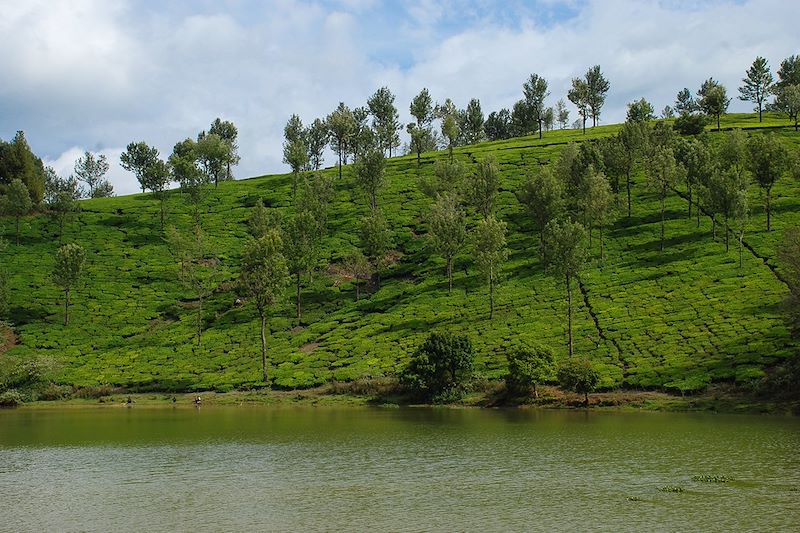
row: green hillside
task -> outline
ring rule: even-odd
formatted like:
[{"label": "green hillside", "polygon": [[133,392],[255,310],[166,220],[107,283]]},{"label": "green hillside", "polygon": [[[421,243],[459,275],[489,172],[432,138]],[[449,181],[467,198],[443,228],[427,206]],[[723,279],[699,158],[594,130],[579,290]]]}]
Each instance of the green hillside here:
[{"label": "green hillside", "polygon": [[[14,359],[45,355],[57,362],[55,382],[78,386],[111,385],[140,389],[195,390],[260,387],[260,344],[257,313],[251,306],[236,305],[236,280],[247,233],[246,219],[259,198],[267,205],[291,211],[291,180],[288,174],[221,183],[207,203],[203,223],[220,266],[219,287],[205,307],[202,349],[194,345],[195,305],[177,279],[177,265],[167,249],[160,226],[158,201],[150,194],[83,201],[81,214],[68,228],[64,242],[79,242],[87,251],[87,277],[74,297],[70,326],[63,326],[62,292],[49,280],[58,243],[56,223],[41,215],[24,220],[20,245],[10,244],[2,259],[9,274],[11,317],[18,343],[1,357]],[[293,287],[269,320],[270,373],[277,388],[304,388],[329,381],[393,375],[403,367],[430,329],[447,328],[469,335],[478,354],[477,371],[483,378],[503,377],[508,348],[533,340],[553,347],[558,357],[566,357],[566,304],[563,286],[542,270],[537,239],[514,194],[530,168],[553,161],[567,143],[616,134],[618,125],[546,133],[542,139],[527,137],[457,148],[454,155],[471,165],[490,153],[500,162],[502,184],[496,214],[508,224],[510,253],[496,297],[495,319],[489,320],[487,289],[467,252],[456,258],[453,293],[448,295],[444,261],[433,255],[427,245],[425,215],[431,201],[418,190],[418,174],[432,176],[434,160],[448,156],[445,152],[424,153],[419,170],[415,155],[390,159],[380,203],[393,232],[397,260],[384,274],[381,287],[356,303],[353,282],[338,275],[336,265],[356,248],[358,220],[368,212],[366,199],[353,182],[351,167],[346,167],[329,214],[330,226],[323,253],[326,265],[303,290],[303,320],[294,319]],[[669,197],[665,252],[659,252],[659,201],[636,176],[631,219],[621,216],[607,235],[605,261],[600,261],[595,239],[592,264],[582,273],[575,322],[576,352],[593,360],[601,373],[601,386],[696,391],[715,381],[745,382],[764,376],[764,369],[797,352],[778,308],[788,289],[776,275],[776,250],[783,228],[800,224],[800,182],[784,178],[773,188],[773,230],[767,233],[761,191],[753,185],[743,268],[739,268],[738,249],[711,240],[711,220],[687,218],[687,202],[678,196]],[[768,115],[760,126],[755,115],[728,115],[721,127],[784,127],[787,121]],[[169,223],[188,229],[192,220],[178,190],[168,196]],[[779,135],[797,148],[800,135],[786,127]],[[4,236],[13,243],[14,221],[2,220]],[[478,220],[470,213],[470,228]]]}]

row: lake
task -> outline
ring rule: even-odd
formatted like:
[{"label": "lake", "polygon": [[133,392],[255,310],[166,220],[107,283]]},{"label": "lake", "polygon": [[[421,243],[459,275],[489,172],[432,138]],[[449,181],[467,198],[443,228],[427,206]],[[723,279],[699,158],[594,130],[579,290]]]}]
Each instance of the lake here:
[{"label": "lake", "polygon": [[[413,408],[326,408],[212,407],[195,408],[0,409],[0,531],[528,531],[535,530],[678,531],[797,531],[800,527],[800,419],[786,417],[565,410],[500,410]],[[726,476],[733,480],[724,483],[693,480],[693,476]],[[680,487],[683,492],[665,492],[663,487]]]}]

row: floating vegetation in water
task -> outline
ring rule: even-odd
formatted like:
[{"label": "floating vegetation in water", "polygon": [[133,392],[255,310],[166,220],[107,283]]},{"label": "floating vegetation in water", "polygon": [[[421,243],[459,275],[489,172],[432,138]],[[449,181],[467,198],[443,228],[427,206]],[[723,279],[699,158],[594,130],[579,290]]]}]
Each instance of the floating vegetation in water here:
[{"label": "floating vegetation in water", "polygon": [[678,493],[684,492],[684,489],[682,487],[678,486],[667,485],[667,486],[660,487],[658,490],[661,492],[665,492]]},{"label": "floating vegetation in water", "polygon": [[723,475],[697,475],[692,477],[692,480],[695,481],[711,483],[725,483],[733,481],[733,478]]},{"label": "floating vegetation in water", "polygon": [[641,502],[646,501],[642,498],[637,496],[628,496],[626,499],[631,502]]}]

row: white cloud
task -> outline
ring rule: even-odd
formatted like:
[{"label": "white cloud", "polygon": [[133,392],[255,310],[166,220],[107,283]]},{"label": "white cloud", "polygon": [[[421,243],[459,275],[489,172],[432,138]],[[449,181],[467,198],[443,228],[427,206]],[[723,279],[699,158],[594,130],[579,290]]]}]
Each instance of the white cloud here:
[{"label": "white cloud", "polygon": [[[145,140],[167,156],[175,142],[208,127],[215,117],[231,120],[239,127],[241,163],[235,174],[241,177],[282,171],[282,128],[290,115],[297,112],[306,123],[328,114],[340,100],[357,107],[382,84],[393,89],[402,120],[410,120],[407,102],[425,86],[439,102],[450,96],[461,107],[473,97],[480,98],[485,113],[510,105],[521,96],[521,85],[533,71],[549,79],[552,103],[566,95],[572,77],[582,75],[591,65],[600,64],[612,87],[601,119],[607,123],[623,119],[626,102],[644,96],[661,110],[684,85],[694,91],[710,75],[724,83],[733,99],[730,110],[748,111],[751,105],[735,99],[741,78],[756,55],[767,56],[774,70],[782,59],[796,52],[794,21],[800,16],[800,3],[777,0],[701,3],[607,0],[561,3],[547,0],[531,7],[514,3],[470,2],[382,4],[369,0],[342,0],[332,5],[290,1],[168,4],[158,12],[144,4],[96,0],[0,1],[0,73],[0,138],[10,138],[17,129],[24,129],[33,148],[66,175],[83,149],[105,152],[114,165],[109,175],[118,194],[138,191],[136,180],[118,166],[118,155],[130,141]],[[538,8],[549,13],[574,12],[576,17],[535,19]]]}]

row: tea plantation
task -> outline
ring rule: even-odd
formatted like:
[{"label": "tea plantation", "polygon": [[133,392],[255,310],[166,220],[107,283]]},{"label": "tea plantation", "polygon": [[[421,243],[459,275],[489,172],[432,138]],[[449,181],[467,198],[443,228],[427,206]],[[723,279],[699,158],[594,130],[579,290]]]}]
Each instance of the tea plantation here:
[{"label": "tea plantation", "polygon": [[[373,287],[356,303],[354,284],[336,266],[358,246],[358,222],[368,211],[366,198],[355,185],[350,165],[336,185],[320,267],[303,286],[303,319],[295,320],[293,286],[269,319],[268,354],[273,387],[304,388],[328,382],[397,374],[430,330],[447,328],[470,336],[478,355],[478,375],[492,380],[504,376],[508,348],[533,341],[553,347],[558,357],[567,357],[565,287],[543,270],[539,255],[539,241],[514,194],[532,167],[553,162],[566,144],[615,134],[619,124],[588,129],[549,132],[542,139],[527,137],[457,148],[454,156],[470,165],[492,153],[501,165],[501,189],[495,214],[508,224],[509,255],[496,296],[495,319],[489,320],[488,289],[467,251],[455,259],[453,292],[448,295],[444,261],[429,250],[425,218],[431,202],[418,188],[419,176],[432,176],[434,160],[447,157],[447,151],[423,154],[419,168],[415,155],[387,160],[386,184],[378,200],[393,232],[394,263],[383,272],[380,290]],[[17,343],[0,357],[20,359],[43,355],[55,362],[54,381],[75,386],[113,385],[138,390],[228,390],[261,386],[259,320],[254,307],[237,302],[236,284],[241,256],[248,235],[246,221],[258,199],[291,215],[291,176],[277,175],[221,183],[206,203],[202,220],[211,242],[211,255],[219,261],[218,287],[204,307],[202,348],[195,345],[196,302],[178,281],[178,268],[162,236],[158,200],[149,194],[82,201],[80,215],[68,227],[63,242],[79,242],[87,251],[86,276],[73,297],[69,326],[63,326],[63,294],[50,279],[58,244],[56,223],[42,215],[24,219],[20,244],[10,244],[2,259],[9,276],[11,314]],[[767,232],[762,193],[755,184],[750,190],[751,216],[746,234],[743,267],[735,244],[728,253],[720,236],[713,242],[709,217],[687,218],[687,201],[675,194],[667,201],[666,250],[659,252],[660,211],[658,198],[645,187],[642,173],[635,177],[632,218],[626,218],[623,210],[605,237],[606,258],[600,262],[596,232],[589,266],[582,272],[574,317],[576,353],[590,358],[601,372],[601,388],[640,388],[692,392],[718,381],[745,383],[762,377],[766,369],[798,351],[784,324],[779,304],[788,292],[775,259],[783,228],[800,225],[800,182],[784,177],[773,188],[773,231]],[[767,115],[760,125],[756,115],[728,115],[721,128],[773,127],[797,151],[800,139],[783,118]],[[186,230],[192,222],[179,190],[168,197],[168,222]],[[2,220],[4,237],[14,243],[14,221]],[[469,227],[479,219],[470,212]],[[338,177],[336,167],[324,170]]]}]

